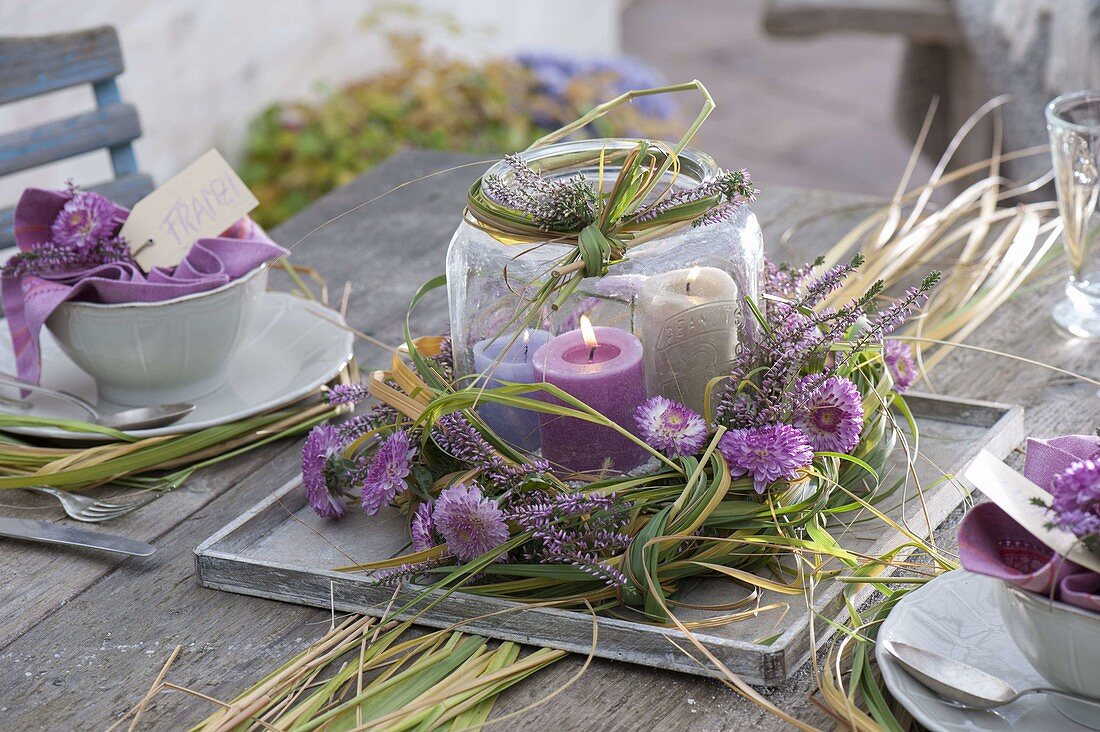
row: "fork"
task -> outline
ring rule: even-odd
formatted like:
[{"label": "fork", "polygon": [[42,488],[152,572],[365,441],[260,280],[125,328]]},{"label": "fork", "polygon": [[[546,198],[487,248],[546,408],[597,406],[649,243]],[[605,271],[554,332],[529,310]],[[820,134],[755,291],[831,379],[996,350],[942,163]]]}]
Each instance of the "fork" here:
[{"label": "fork", "polygon": [[150,503],[158,498],[159,494],[133,500],[117,503],[95,499],[85,496],[44,486],[26,487],[28,491],[52,496],[59,500],[65,512],[69,517],[79,521],[91,523],[107,521],[124,515]]}]

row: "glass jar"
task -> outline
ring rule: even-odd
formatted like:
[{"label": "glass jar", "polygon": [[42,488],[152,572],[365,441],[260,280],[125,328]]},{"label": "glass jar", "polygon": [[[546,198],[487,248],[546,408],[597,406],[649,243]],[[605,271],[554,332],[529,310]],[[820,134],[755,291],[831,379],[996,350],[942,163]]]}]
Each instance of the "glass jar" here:
[{"label": "glass jar", "polygon": [[1064,288],[1065,296],[1054,308],[1053,316],[1057,325],[1072,336],[1095,340],[1100,339],[1100,249],[1097,232],[1100,221],[1100,91],[1082,91],[1060,96],[1047,105],[1046,114],[1059,210],[1063,226],[1063,245],[1070,271]]},{"label": "glass jar", "polygon": [[[557,263],[576,246],[575,242],[504,243],[464,219],[452,238],[447,257],[448,298],[456,375],[485,374],[487,384],[541,380],[546,372],[525,367],[539,350],[578,329],[583,319],[607,333],[623,331],[639,341],[642,364],[637,393],[627,387],[630,376],[611,383],[609,401],[631,401],[611,406],[633,409],[638,397],[661,395],[702,412],[709,379],[728,373],[738,347],[740,325],[754,323],[744,298],[758,301],[763,277],[763,242],[759,224],[748,206],[743,206],[730,218],[710,225],[682,227],[667,235],[628,248],[624,261],[612,264],[604,276],[584,277],[567,299],[531,312],[531,303]],[[550,179],[582,175],[594,186],[598,180],[601,152],[618,161],[638,144],[636,140],[614,139],[558,143],[519,155],[526,164]],[[654,190],[682,191],[714,179],[722,173],[711,156],[688,148],[679,155],[677,174],[667,173]],[[502,437],[530,450],[538,447],[537,417],[487,405],[486,420]],[[501,160],[486,173],[514,181],[514,172]],[[603,176],[608,186],[618,177],[619,167],[604,165]],[[511,414],[512,425],[500,419]],[[602,412],[601,406],[579,398]]]}]

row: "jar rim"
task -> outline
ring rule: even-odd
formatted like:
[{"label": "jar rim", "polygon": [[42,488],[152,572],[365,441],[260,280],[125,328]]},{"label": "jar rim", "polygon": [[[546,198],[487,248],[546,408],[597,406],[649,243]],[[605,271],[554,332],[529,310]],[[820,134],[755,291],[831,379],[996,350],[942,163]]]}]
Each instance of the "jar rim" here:
[{"label": "jar rim", "polygon": [[[601,151],[627,154],[639,144],[641,138],[597,138],[554,143],[537,149],[524,151],[516,154],[524,163],[541,172],[550,171],[557,175],[572,174],[592,167],[598,160],[598,156]],[[715,179],[723,172],[712,156],[696,148],[686,147],[678,154],[680,168],[678,176],[686,179],[686,183],[695,185]],[[486,171],[485,176],[507,177],[511,170],[506,160],[499,160]],[[569,159],[578,160],[576,164],[557,167],[553,163]],[[589,154],[593,159],[584,164],[585,154]],[[609,165],[606,169],[617,170],[619,165]]]},{"label": "jar rim", "polygon": [[1068,93],[1057,97],[1048,103],[1045,109],[1045,115],[1048,129],[1056,127],[1085,134],[1095,134],[1100,129],[1100,125],[1075,122],[1068,116],[1070,112],[1085,106],[1100,106],[1100,90],[1091,89]]}]

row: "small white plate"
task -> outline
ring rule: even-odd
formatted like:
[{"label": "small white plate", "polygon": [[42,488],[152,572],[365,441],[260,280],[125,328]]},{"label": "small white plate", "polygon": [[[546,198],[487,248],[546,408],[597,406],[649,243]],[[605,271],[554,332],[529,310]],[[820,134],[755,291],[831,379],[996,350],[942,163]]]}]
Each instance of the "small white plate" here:
[{"label": "small white plate", "polygon": [[[354,335],[345,327],[339,314],[316,303],[283,292],[267,292],[245,340],[231,360],[227,383],[212,393],[195,401],[196,409],[184,419],[165,427],[131,431],[132,435],[142,437],[187,433],[253,416],[294,402],[307,396],[336,376],[352,355]],[[41,333],[43,361],[42,385],[79,395],[108,412],[120,411],[126,407],[98,400],[94,380],[63,354],[50,333],[44,327]],[[49,417],[87,421],[88,415],[75,406],[45,395],[33,394],[25,400],[34,405],[26,412],[12,410],[11,406],[0,404],[0,411],[21,416]],[[65,440],[106,441],[105,436],[41,427],[8,427],[6,431],[27,436]],[[7,332],[0,334],[0,371],[15,374],[14,357]],[[4,388],[3,395],[14,398],[16,390]]]},{"label": "small white plate", "polygon": [[[1006,681],[1017,689],[1049,685],[1026,660],[1006,630],[993,594],[994,578],[958,570],[940,576],[902,598],[883,623],[878,634],[879,639],[897,641],[933,651],[976,667]],[[883,649],[881,643],[876,646],[876,657],[885,683],[893,695],[917,721],[934,732],[1079,732],[1089,732],[1089,728],[1079,725],[1061,714],[1046,695],[1028,695],[1011,704],[992,710],[964,709],[945,701],[908,674]]]}]

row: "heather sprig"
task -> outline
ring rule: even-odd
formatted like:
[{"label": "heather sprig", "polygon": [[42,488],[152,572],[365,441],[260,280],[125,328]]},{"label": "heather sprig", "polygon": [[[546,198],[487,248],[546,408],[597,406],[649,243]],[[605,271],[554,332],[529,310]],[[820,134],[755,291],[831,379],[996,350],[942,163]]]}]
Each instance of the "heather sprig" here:
[{"label": "heather sprig", "polygon": [[408,563],[391,568],[376,570],[373,574],[373,579],[380,584],[387,585],[396,585],[405,580],[414,580],[419,576],[431,570],[447,564],[453,559],[448,554],[421,561]]},{"label": "heather sprig", "polygon": [[691,226],[696,227],[714,225],[727,220],[734,216],[744,203],[744,200],[737,199],[725,201],[710,209],[701,216],[691,221]]},{"label": "heather sprig", "polygon": [[369,398],[369,391],[367,385],[359,383],[353,384],[337,384],[332,386],[328,391],[326,395],[327,402],[331,405],[357,405]]},{"label": "heather sprig", "polygon": [[928,294],[939,282],[941,278],[941,273],[937,271],[932,271],[915,287],[908,288],[904,294],[885,308],[876,313],[869,333],[875,332],[879,335],[891,333],[907,319],[927,298]]},{"label": "heather sprig", "polygon": [[0,272],[4,277],[21,277],[29,275],[57,275],[77,272],[101,265],[116,262],[132,262],[132,253],[124,240],[117,238],[111,238],[77,248],[50,243],[40,245],[30,250],[18,252],[9,259]]},{"label": "heather sprig", "polygon": [[506,461],[479,432],[459,413],[452,413],[440,418],[431,429],[430,436],[437,447],[453,459],[469,467],[478,469],[480,482],[495,495],[517,486],[530,476],[549,471],[549,465],[545,460],[539,459],[517,464]]},{"label": "heather sprig", "polygon": [[[771,282],[779,287],[792,288],[769,303],[764,332],[752,346],[742,350],[735,363],[716,412],[719,421],[732,428],[755,426],[789,420],[792,410],[792,393],[795,383],[809,367],[822,370],[822,381],[833,373],[829,360],[835,344],[844,340],[848,331],[862,317],[882,288],[882,282],[875,282],[862,296],[839,308],[816,311],[804,304],[817,301],[838,287],[844,278],[856,270],[862,260],[857,256],[850,264],[832,268],[814,279],[807,270],[770,266]],[[754,392],[747,401],[739,395],[747,388]]]},{"label": "heather sprig", "polygon": [[400,413],[395,409],[385,404],[377,404],[364,414],[356,415],[342,423],[338,427],[342,437],[349,444],[363,437],[372,432],[386,432],[397,428],[402,419]]},{"label": "heather sprig", "polygon": [[[785,303],[775,303],[769,310],[769,321],[767,331],[750,347],[743,349],[735,362],[725,389],[716,411],[719,421],[732,428],[753,426],[787,420],[791,412],[792,389],[803,372],[810,366],[824,368],[833,346],[863,314],[862,301],[855,301],[844,308],[819,313],[797,309]],[[751,393],[748,400],[739,398],[742,392]]]},{"label": "heather sprig", "polygon": [[770,294],[761,335],[741,351],[719,396],[715,413],[717,421],[732,429],[749,428],[790,421],[806,409],[807,403],[823,384],[835,376],[844,375],[855,357],[878,343],[910,315],[938,282],[939,272],[931,272],[921,283],[881,310],[872,311],[875,299],[881,295],[884,285],[881,280],[874,282],[861,296],[838,308],[813,309],[827,296],[838,289],[862,264],[863,258],[857,254],[849,263],[835,266],[815,276],[806,268],[794,269],[769,263],[766,268],[766,285],[779,291]]},{"label": "heather sprig", "polygon": [[724,171],[713,179],[668,195],[659,200],[633,217],[631,222],[638,223],[650,222],[674,214],[677,209],[709,199],[716,199],[716,205],[691,222],[693,226],[708,225],[727,219],[744,203],[754,201],[757,190],[754,186],[750,175],[745,169],[736,171]]},{"label": "heather sprig", "polygon": [[430,359],[439,371],[444,380],[449,382],[454,380],[453,340],[448,334],[440,338],[439,347],[439,354]]},{"label": "heather sprig", "polygon": [[776,263],[769,259],[765,259],[764,276],[764,291],[771,295],[793,300],[798,297],[798,293],[804,289],[806,283],[813,273],[814,269],[824,263],[824,257],[819,257],[813,261],[796,268],[787,263]]},{"label": "heather sprig", "polygon": [[531,538],[518,550],[524,561],[543,564],[567,564],[578,568],[612,586],[623,586],[628,582],[622,572],[608,563],[607,559],[624,551],[632,539],[625,531],[629,516],[614,495],[601,496],[578,492],[553,494],[543,491],[528,491],[516,496],[509,508],[508,519],[515,522],[525,531],[531,533]]},{"label": "heather sprig", "polygon": [[848,346],[846,353],[835,361],[833,365],[822,374],[818,381],[823,381],[847,365],[853,358],[874,344],[882,342],[885,336],[892,332],[904,322],[927,298],[928,294],[939,282],[942,273],[934,271],[926,276],[918,286],[907,289],[904,295],[876,313],[867,327],[862,330]]},{"label": "heather sprig", "polygon": [[[829,294],[840,288],[846,278],[857,270],[863,263],[865,259],[861,253],[857,253],[849,263],[836,265],[827,270],[804,286],[803,294],[796,304],[795,308],[811,308],[816,306]],[[868,295],[866,294],[860,299],[861,303],[867,299]]]},{"label": "heather sprig", "polygon": [[595,193],[582,174],[562,179],[547,179],[528,165],[518,154],[509,154],[503,158],[514,175],[511,184],[499,176],[486,175],[483,181],[484,190],[493,201],[523,214],[545,231],[580,229],[594,222],[597,215],[597,201]]}]

